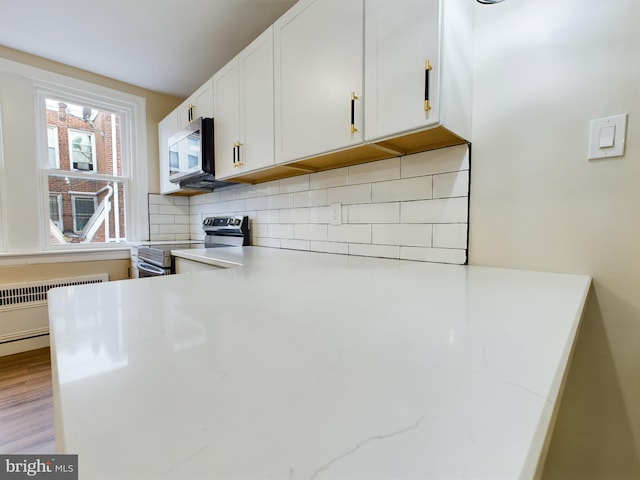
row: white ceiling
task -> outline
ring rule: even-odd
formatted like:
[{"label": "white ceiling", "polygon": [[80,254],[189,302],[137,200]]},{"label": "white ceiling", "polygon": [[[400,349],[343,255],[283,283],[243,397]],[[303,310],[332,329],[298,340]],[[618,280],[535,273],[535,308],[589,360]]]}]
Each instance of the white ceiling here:
[{"label": "white ceiling", "polygon": [[9,47],[155,91],[185,98],[195,90],[290,7],[297,0],[16,0],[0,0],[0,44]]}]

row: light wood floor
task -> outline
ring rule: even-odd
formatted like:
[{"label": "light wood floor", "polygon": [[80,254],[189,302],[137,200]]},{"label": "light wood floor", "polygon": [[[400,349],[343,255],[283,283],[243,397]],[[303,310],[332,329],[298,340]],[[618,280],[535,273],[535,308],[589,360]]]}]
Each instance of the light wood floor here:
[{"label": "light wood floor", "polygon": [[55,454],[52,388],[50,353],[49,347],[22,353],[0,357],[0,454]]}]

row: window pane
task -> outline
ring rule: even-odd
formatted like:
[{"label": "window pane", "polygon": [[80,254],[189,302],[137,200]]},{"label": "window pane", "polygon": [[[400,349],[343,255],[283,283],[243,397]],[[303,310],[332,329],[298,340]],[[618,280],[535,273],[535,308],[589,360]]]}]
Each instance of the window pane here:
[{"label": "window pane", "polygon": [[[58,131],[54,140],[49,132],[50,167],[70,171],[78,170],[118,176],[122,176],[121,139],[121,118],[119,114],[101,110],[88,106],[78,105],[51,98],[47,98],[46,103],[47,124],[50,130]],[[51,161],[53,148],[57,149],[59,160],[59,167]]]},{"label": "window pane", "polygon": [[[83,170],[94,170],[93,166],[95,162],[93,147],[94,139],[93,133],[70,130],[69,131],[72,168]],[[83,164],[87,164],[89,166],[80,166]]]},{"label": "window pane", "polygon": [[49,212],[51,221],[56,225],[59,230],[62,230],[62,223],[61,200],[61,195],[49,195]]},{"label": "window pane", "polygon": [[58,140],[57,131],[56,127],[48,126],[47,130],[48,142],[48,148],[49,168],[59,168],[58,145]]},{"label": "window pane", "polygon": [[[58,230],[51,228],[50,243],[55,244],[78,243],[117,242],[126,241],[125,222],[125,190],[124,183],[71,177],[59,175],[48,175],[48,182],[50,197],[50,219],[58,225]],[[54,218],[54,198],[59,196],[60,200],[55,201],[60,207],[59,219]]]}]

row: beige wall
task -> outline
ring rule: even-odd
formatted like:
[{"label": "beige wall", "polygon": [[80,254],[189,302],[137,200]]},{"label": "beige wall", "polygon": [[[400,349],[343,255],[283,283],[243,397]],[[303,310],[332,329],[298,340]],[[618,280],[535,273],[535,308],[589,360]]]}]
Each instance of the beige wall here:
[{"label": "beige wall", "polygon": [[177,98],[147,90],[82,70],[64,65],[39,57],[31,55],[0,45],[0,57],[17,62],[46,70],[131,94],[146,98],[147,130],[147,143],[149,163],[148,182],[150,193],[160,193],[159,174],[158,140],[157,127],[158,122],[174,109],[183,100]]},{"label": "beige wall", "polygon": [[0,284],[7,284],[39,280],[43,280],[65,278],[102,273],[108,273],[110,281],[126,279],[129,278],[129,268],[131,264],[130,259],[123,259],[119,260],[110,260],[37,264],[4,266],[0,266]]},{"label": "beige wall", "polygon": [[[544,475],[548,479],[640,479],[640,76],[638,50],[640,43],[640,3],[636,0],[509,0],[493,6],[476,5],[474,100],[470,220],[470,264],[587,274],[595,279],[577,345]],[[625,157],[587,162],[589,120],[628,112],[629,116]]]}]

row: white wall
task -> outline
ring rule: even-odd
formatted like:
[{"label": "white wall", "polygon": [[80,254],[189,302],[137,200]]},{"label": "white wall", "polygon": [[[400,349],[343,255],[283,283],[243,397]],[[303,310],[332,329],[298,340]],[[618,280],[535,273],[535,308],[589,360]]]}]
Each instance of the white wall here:
[{"label": "white wall", "polygon": [[[470,222],[470,264],[589,274],[594,277],[594,286],[580,334],[545,472],[545,478],[571,479],[624,479],[640,477],[640,229],[640,2],[636,0],[510,0],[491,6],[476,5],[475,55]],[[587,162],[589,120],[628,112],[629,116],[625,157]]]}]

